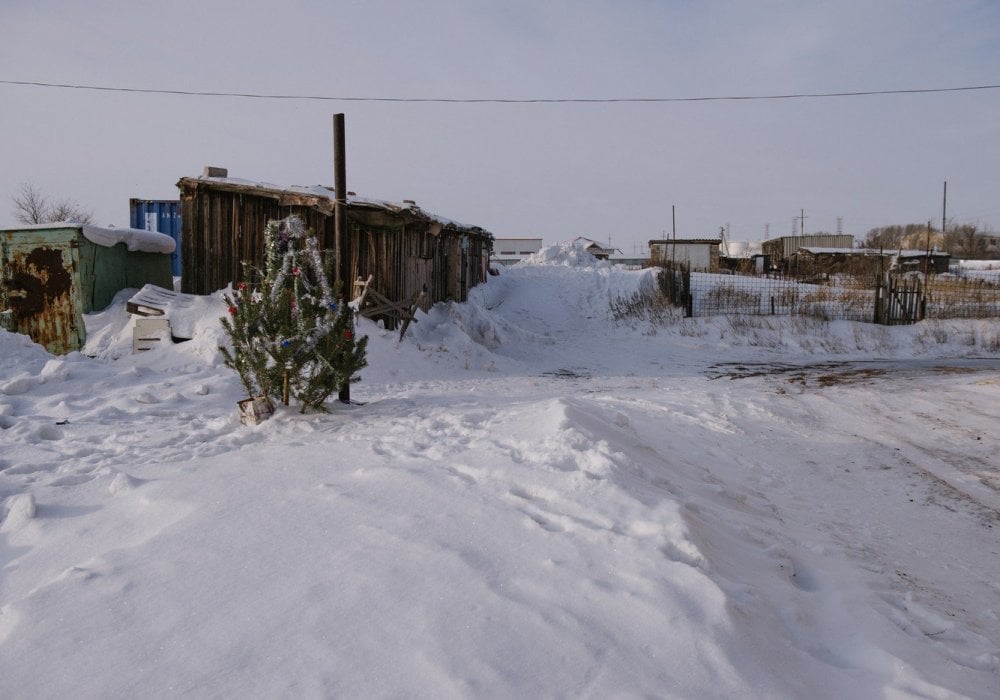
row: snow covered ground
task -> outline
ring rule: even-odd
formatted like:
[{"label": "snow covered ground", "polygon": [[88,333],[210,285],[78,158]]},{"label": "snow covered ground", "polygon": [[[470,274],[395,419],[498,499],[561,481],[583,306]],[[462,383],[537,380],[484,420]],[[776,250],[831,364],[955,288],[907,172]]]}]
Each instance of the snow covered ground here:
[{"label": "snow covered ground", "polygon": [[550,248],[476,289],[469,303],[439,305],[413,325],[403,341],[363,320],[358,329],[370,336],[369,365],[351,394],[364,405],[333,405],[325,416],[285,409],[258,427],[241,426],[235,410],[241,383],[219,358],[221,299],[205,297],[175,320],[193,340],[131,356],[131,324],[123,301],[88,319],[88,353],[54,358],[22,336],[0,332],[0,698],[361,697],[996,698],[1000,688],[1000,322],[968,321],[891,328],[790,318],[677,319],[662,310],[632,303],[636,316],[616,320],[609,309],[651,285],[650,273],[611,267],[567,248]]}]

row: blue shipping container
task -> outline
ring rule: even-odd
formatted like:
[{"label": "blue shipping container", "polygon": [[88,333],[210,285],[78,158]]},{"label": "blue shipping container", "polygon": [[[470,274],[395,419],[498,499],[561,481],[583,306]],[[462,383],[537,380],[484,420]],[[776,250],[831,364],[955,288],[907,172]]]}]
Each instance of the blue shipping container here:
[{"label": "blue shipping container", "polygon": [[155,231],[169,235],[175,240],[175,250],[172,256],[172,275],[176,277],[181,275],[181,225],[180,204],[179,200],[147,200],[132,198],[130,202],[130,228]]}]

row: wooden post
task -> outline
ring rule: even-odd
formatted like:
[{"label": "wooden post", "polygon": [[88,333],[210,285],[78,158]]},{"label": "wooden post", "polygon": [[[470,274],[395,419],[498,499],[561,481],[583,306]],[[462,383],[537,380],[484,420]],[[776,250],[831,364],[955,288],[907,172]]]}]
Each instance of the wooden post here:
[{"label": "wooden post", "polygon": [[350,241],[347,235],[346,208],[347,189],[346,182],[346,163],[344,113],[333,114],[334,160],[334,182],[335,196],[334,211],[335,251],[337,258],[337,267],[335,277],[335,281],[341,293],[346,295],[346,286],[351,281],[350,268]]},{"label": "wooden post", "polygon": [[[346,209],[347,197],[346,172],[346,157],[344,113],[333,114],[335,190],[334,223],[336,244],[337,270],[335,282],[341,298],[340,314],[352,313],[348,306],[348,285],[352,281],[351,264],[350,236],[347,231]],[[338,398],[341,402],[350,403],[350,383],[347,378],[340,386]]]}]

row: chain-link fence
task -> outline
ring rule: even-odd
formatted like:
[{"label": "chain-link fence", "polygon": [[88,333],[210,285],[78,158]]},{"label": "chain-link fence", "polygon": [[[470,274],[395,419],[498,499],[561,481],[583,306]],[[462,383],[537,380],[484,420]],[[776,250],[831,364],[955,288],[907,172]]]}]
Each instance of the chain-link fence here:
[{"label": "chain-link fence", "polygon": [[819,281],[814,277],[808,280],[785,277],[692,272],[683,266],[664,267],[659,278],[661,291],[670,303],[685,309],[687,316],[736,315],[805,315],[830,320],[848,320],[888,324],[913,322],[925,318],[1000,318],[1000,272],[969,277],[950,275],[832,275]]}]

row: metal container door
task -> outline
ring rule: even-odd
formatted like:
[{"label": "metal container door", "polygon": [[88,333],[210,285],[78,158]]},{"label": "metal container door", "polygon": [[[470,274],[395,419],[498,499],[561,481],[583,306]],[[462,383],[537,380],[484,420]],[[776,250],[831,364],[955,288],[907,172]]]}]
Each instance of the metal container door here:
[{"label": "metal container door", "polygon": [[0,280],[12,317],[10,321],[11,330],[27,335],[54,354],[62,354],[81,349],[85,340],[85,329],[81,308],[81,300],[76,272],[79,262],[78,244],[74,236],[65,240],[51,240],[52,231],[46,231],[47,239],[43,241],[31,232],[20,231],[15,233],[7,233],[3,242],[2,272]]}]

